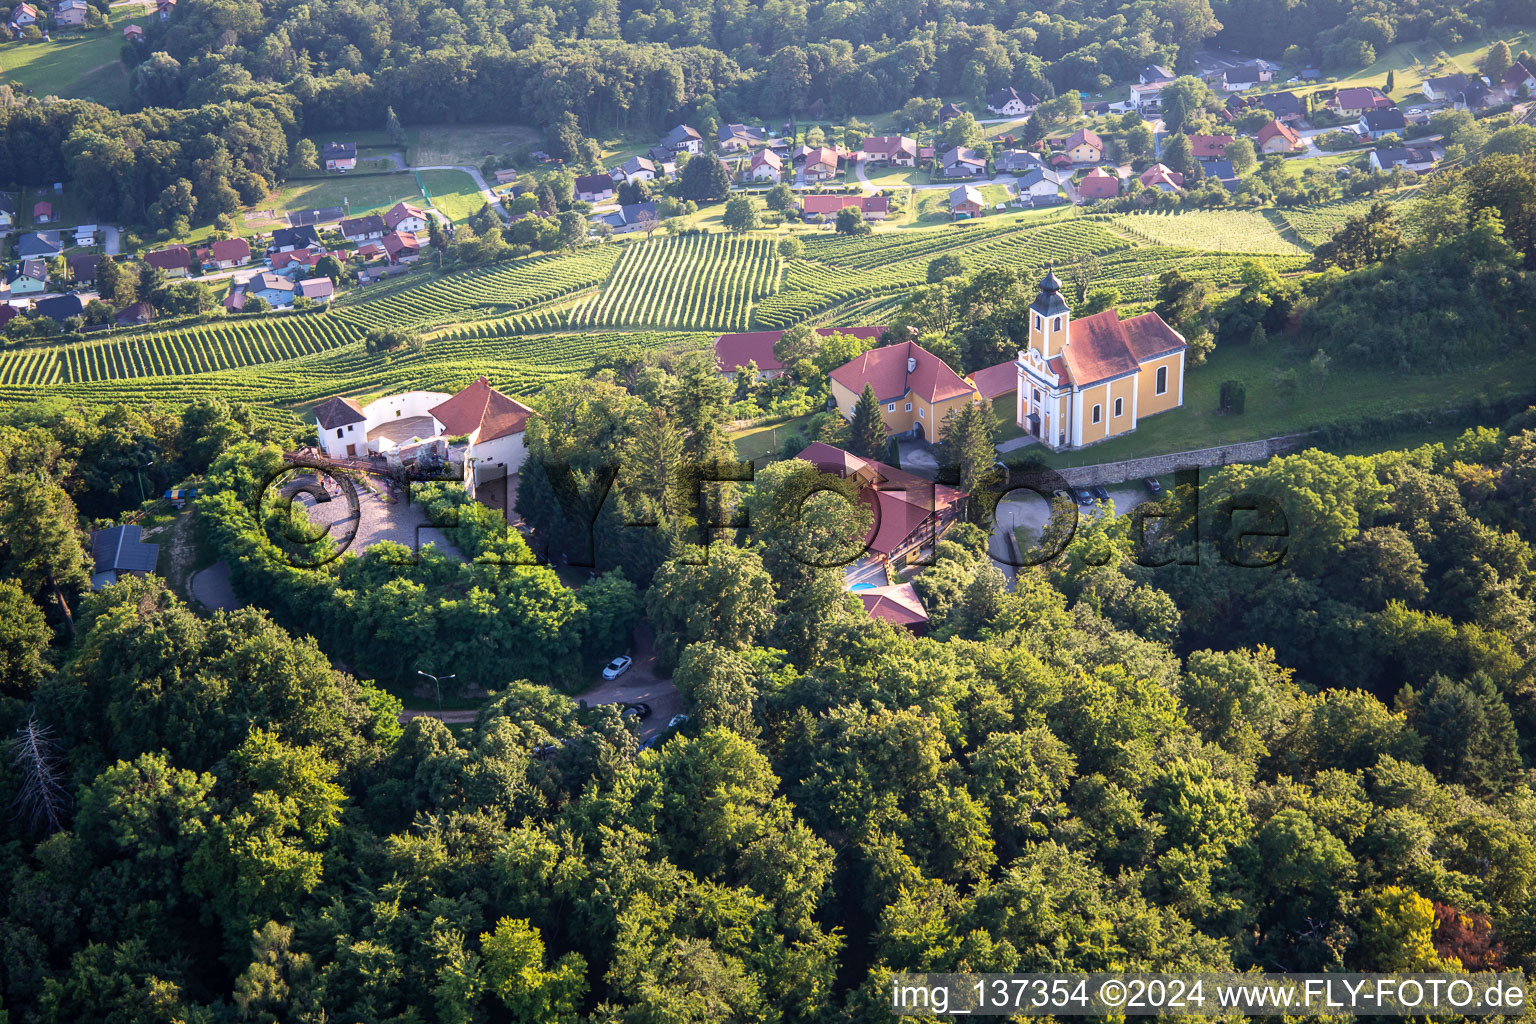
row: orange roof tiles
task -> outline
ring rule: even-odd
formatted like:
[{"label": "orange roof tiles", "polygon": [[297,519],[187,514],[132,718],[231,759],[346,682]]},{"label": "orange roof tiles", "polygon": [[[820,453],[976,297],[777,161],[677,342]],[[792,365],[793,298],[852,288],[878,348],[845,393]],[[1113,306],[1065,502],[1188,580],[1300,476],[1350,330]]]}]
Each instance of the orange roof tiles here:
[{"label": "orange roof tiles", "polygon": [[[888,402],[902,398],[910,391],[931,404],[974,392],[974,387],[936,356],[911,341],[900,344],[874,349],[831,371],[830,377],[856,395],[861,394],[866,384],[871,385],[880,400]],[[913,370],[908,370],[908,359],[914,360]]]},{"label": "orange roof tiles", "polygon": [[431,409],[430,414],[444,425],[446,434],[469,435],[480,430],[474,441],[480,443],[522,431],[532,409],[492,388],[484,376]]}]

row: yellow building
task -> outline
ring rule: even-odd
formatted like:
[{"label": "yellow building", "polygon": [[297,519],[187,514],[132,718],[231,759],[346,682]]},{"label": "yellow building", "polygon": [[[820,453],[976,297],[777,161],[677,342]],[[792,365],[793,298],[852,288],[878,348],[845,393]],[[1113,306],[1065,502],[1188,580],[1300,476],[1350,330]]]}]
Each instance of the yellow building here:
[{"label": "yellow building", "polygon": [[950,410],[961,408],[978,397],[976,387],[970,380],[959,375],[941,359],[911,341],[871,350],[830,372],[830,390],[838,409],[846,419],[851,420],[858,400],[866,385],[870,385],[881,404],[881,415],[888,433],[936,441],[941,423]]},{"label": "yellow building", "polygon": [[1122,321],[1113,308],[1074,322],[1067,304],[1059,294],[1060,282],[1052,269],[1042,283],[1039,294],[1030,307],[1029,346],[1017,359],[1017,424],[1053,449],[1077,448],[1134,431],[1141,418],[1182,406],[1186,340],[1153,312]]}]

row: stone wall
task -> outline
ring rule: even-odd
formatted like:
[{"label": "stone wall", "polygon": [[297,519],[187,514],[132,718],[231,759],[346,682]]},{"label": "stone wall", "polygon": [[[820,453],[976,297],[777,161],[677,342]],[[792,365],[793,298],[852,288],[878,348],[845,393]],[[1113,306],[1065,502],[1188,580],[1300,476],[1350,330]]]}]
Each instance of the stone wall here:
[{"label": "stone wall", "polygon": [[1275,455],[1290,453],[1302,447],[1306,434],[1293,434],[1283,436],[1202,449],[1101,464],[1060,469],[1059,473],[1070,485],[1078,487],[1116,484],[1152,476],[1161,476],[1182,468],[1192,467],[1207,468],[1236,463],[1260,461]]}]

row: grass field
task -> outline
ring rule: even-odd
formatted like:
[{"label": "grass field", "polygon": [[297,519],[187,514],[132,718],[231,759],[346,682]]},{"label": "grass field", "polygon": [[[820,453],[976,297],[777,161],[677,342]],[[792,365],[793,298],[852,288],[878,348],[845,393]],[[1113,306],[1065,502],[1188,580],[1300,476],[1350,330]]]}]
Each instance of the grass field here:
[{"label": "grass field", "polygon": [[521,145],[538,146],[542,136],[537,130],[524,125],[508,124],[486,124],[478,125],[419,126],[408,140],[407,162],[418,166],[447,165],[480,166],[489,155],[506,156]]},{"label": "grass field", "polygon": [[473,179],[465,172],[450,170],[419,171],[419,176],[431,198],[432,205],[455,222],[461,222],[480,209],[485,201]]},{"label": "grass field", "polygon": [[[401,173],[357,175],[353,174],[294,179],[262,204],[279,212],[318,209],[347,205],[353,215],[387,209],[402,200],[419,203],[421,199],[414,175]],[[458,174],[467,181],[467,176]]]},{"label": "grass field", "polygon": [[1218,252],[1297,256],[1305,254],[1301,248],[1282,237],[1263,215],[1254,211],[1211,210],[1180,213],[1139,213],[1120,215],[1113,218],[1114,225],[1143,240],[1156,244]]},{"label": "grass field", "polygon": [[38,97],[54,95],[66,98],[90,99],[109,107],[121,106],[126,96],[129,74],[118,59],[122,44],[122,26],[137,17],[142,22],[142,11],[134,8],[132,15],[116,12],[112,26],[81,33],[76,29],[58,33],[52,41],[0,44],[0,82],[13,85]]}]

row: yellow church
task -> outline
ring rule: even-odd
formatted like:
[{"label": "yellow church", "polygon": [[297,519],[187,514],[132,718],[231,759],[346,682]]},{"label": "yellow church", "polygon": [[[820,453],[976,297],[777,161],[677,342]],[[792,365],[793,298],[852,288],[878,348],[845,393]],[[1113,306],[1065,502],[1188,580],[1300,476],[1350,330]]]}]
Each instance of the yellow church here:
[{"label": "yellow church", "polygon": [[1122,321],[1114,308],[1074,321],[1060,291],[1061,285],[1052,268],[1042,282],[1038,296],[1030,306],[1029,345],[1017,359],[1017,424],[1050,448],[1060,450],[1091,445],[1135,430],[1141,418],[1182,406],[1186,340],[1154,311]]}]

